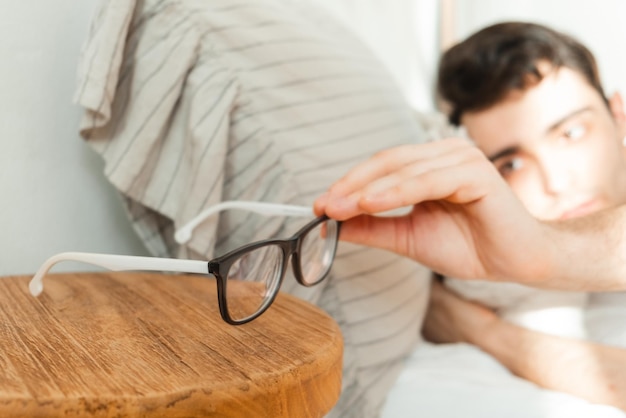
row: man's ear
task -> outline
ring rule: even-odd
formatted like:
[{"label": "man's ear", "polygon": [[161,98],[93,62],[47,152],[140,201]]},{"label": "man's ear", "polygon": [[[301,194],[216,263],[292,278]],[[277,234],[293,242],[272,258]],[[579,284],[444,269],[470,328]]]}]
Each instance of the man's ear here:
[{"label": "man's ear", "polygon": [[620,92],[615,92],[608,100],[611,113],[618,126],[619,132],[624,141],[624,145],[626,148],[626,115],[622,98]]},{"label": "man's ear", "polygon": [[608,100],[610,110],[614,118],[617,122],[626,123],[626,114],[624,111],[624,104],[620,92],[615,92]]},{"label": "man's ear", "polygon": [[626,157],[626,115],[624,111],[624,107],[622,98],[620,92],[615,92],[609,99],[609,107],[613,117],[616,122],[618,126],[620,137],[624,139],[622,139],[622,143],[625,157]]}]

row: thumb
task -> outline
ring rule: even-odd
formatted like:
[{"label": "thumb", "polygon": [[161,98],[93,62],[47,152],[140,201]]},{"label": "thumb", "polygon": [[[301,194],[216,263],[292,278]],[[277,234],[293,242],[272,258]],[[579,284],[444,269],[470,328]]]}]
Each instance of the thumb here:
[{"label": "thumb", "polygon": [[403,255],[407,255],[406,243],[406,239],[402,248],[399,244],[404,241],[399,239],[399,231],[403,231],[406,237],[407,225],[407,217],[384,217],[367,215],[363,214],[349,219],[342,222],[339,239],[342,241],[374,247],[392,251]]}]

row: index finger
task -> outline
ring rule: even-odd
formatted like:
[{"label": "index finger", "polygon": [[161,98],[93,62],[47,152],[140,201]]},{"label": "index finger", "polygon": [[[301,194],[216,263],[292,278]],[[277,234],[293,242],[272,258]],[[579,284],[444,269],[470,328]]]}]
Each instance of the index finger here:
[{"label": "index finger", "polygon": [[403,168],[420,160],[435,158],[452,150],[463,146],[467,147],[469,140],[457,138],[451,138],[443,140],[419,144],[408,144],[380,151],[367,160],[357,165],[330,187],[326,193],[314,202],[314,212],[319,215],[324,213],[329,202],[339,203],[345,206],[354,206],[356,202],[353,195],[375,181],[385,177]]}]

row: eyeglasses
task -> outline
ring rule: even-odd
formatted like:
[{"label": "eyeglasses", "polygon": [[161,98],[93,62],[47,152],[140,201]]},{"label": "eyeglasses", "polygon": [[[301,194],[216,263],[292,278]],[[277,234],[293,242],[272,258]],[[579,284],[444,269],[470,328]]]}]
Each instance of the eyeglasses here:
[{"label": "eyeglasses", "polygon": [[[310,222],[288,239],[269,239],[248,244],[208,261],[71,252],[54,255],[44,262],[29,283],[31,295],[37,296],[43,292],[43,277],[56,264],[63,261],[79,261],[115,271],[141,270],[209,274],[216,278],[219,309],[223,320],[232,325],[240,325],[251,321],[261,315],[271,305],[279,291],[290,259],[295,278],[301,285],[309,287],[319,283],[328,275],[335,256],[341,223],[322,215]],[[230,209],[246,210],[265,215],[301,216],[313,216],[312,210],[307,207],[256,202],[226,201],[208,208],[175,232],[175,240],[182,245],[190,240],[194,229],[213,214]]]}]

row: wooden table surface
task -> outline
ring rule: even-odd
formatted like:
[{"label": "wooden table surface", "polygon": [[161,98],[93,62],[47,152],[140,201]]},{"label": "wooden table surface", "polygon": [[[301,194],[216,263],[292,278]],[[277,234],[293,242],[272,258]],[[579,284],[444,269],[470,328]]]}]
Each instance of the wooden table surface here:
[{"label": "wooden table surface", "polygon": [[50,274],[46,276],[43,294],[37,298],[29,295],[27,284],[31,277],[6,277],[0,279],[0,417],[127,417],[321,417],[333,407],[340,394],[343,345],[339,328],[329,316],[316,307],[288,295],[281,294],[270,308],[262,316],[248,324],[237,326],[225,324],[219,314],[214,280],[198,276],[173,276],[144,273],[107,273]]}]

